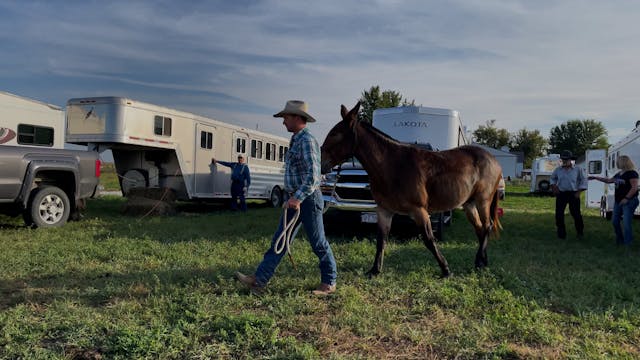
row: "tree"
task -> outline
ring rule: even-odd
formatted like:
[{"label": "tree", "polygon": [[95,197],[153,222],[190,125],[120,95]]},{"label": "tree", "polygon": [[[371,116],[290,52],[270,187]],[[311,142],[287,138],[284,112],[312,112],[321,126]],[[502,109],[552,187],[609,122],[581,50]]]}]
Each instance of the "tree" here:
[{"label": "tree", "polygon": [[402,99],[402,95],[398,92],[390,90],[380,91],[380,86],[372,86],[368,91],[364,90],[359,100],[361,103],[361,108],[359,114],[359,119],[371,123],[373,119],[373,112],[375,109],[382,108],[396,107],[401,105],[404,106],[414,105],[415,100],[409,101]]},{"label": "tree", "polygon": [[573,119],[551,129],[549,141],[550,149],[550,153],[559,153],[563,150],[570,150],[576,156],[581,156],[589,149],[599,149],[608,148],[609,144],[607,138],[607,131],[601,122],[591,119],[585,119],[583,120]]},{"label": "tree", "polygon": [[495,126],[496,119],[486,121],[486,125],[480,125],[473,133],[473,138],[476,143],[491,147],[495,149],[498,149],[504,146],[510,146],[510,133],[505,129],[497,129]]},{"label": "tree", "polygon": [[524,168],[530,168],[534,159],[543,155],[548,143],[548,141],[541,135],[539,130],[534,130],[530,131],[524,128],[513,134],[511,138],[511,147],[513,151],[519,151],[523,152],[524,158]]}]

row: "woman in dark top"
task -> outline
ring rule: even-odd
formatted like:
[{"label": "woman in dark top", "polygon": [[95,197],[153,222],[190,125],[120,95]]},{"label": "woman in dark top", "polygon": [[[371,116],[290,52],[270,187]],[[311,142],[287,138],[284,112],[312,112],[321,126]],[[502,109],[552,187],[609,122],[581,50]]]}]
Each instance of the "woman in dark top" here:
[{"label": "woman in dark top", "polygon": [[[622,169],[611,178],[607,178],[592,176],[588,178],[608,183],[615,183],[615,200],[612,218],[612,224],[615,231],[617,245],[630,246],[633,238],[632,227],[632,223],[634,212],[639,203],[638,196],[638,181],[639,175],[632,160],[627,155],[622,155],[617,158],[617,168]],[[623,221],[624,234],[620,224],[621,220]]]}]

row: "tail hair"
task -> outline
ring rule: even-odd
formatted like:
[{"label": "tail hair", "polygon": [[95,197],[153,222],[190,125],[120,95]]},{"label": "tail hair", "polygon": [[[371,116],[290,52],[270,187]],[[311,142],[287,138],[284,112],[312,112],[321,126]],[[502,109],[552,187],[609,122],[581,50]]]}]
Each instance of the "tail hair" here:
[{"label": "tail hair", "polygon": [[496,186],[496,190],[493,197],[490,207],[490,214],[492,218],[492,222],[490,231],[492,236],[496,238],[500,238],[500,230],[502,230],[502,226],[500,222],[499,207],[498,208],[499,200],[499,194]]}]

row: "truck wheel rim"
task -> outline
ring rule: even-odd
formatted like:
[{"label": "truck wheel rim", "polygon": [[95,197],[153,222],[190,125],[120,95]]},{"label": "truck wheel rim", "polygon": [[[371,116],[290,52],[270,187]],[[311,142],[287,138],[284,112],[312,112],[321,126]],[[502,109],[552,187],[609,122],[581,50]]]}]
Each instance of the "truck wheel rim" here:
[{"label": "truck wheel rim", "polygon": [[60,221],[64,213],[64,203],[60,197],[56,195],[51,194],[44,197],[39,206],[39,213],[40,217],[45,223],[50,224],[54,224]]}]

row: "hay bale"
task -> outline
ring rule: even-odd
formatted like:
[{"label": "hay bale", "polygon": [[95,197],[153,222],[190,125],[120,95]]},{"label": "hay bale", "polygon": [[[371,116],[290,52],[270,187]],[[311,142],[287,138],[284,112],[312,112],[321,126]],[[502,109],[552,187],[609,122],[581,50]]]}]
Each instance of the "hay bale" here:
[{"label": "hay bale", "polygon": [[169,215],[173,215],[176,213],[175,204],[176,196],[174,190],[167,188],[134,188],[128,193],[127,200],[123,207],[122,213],[126,215],[158,216]]}]

